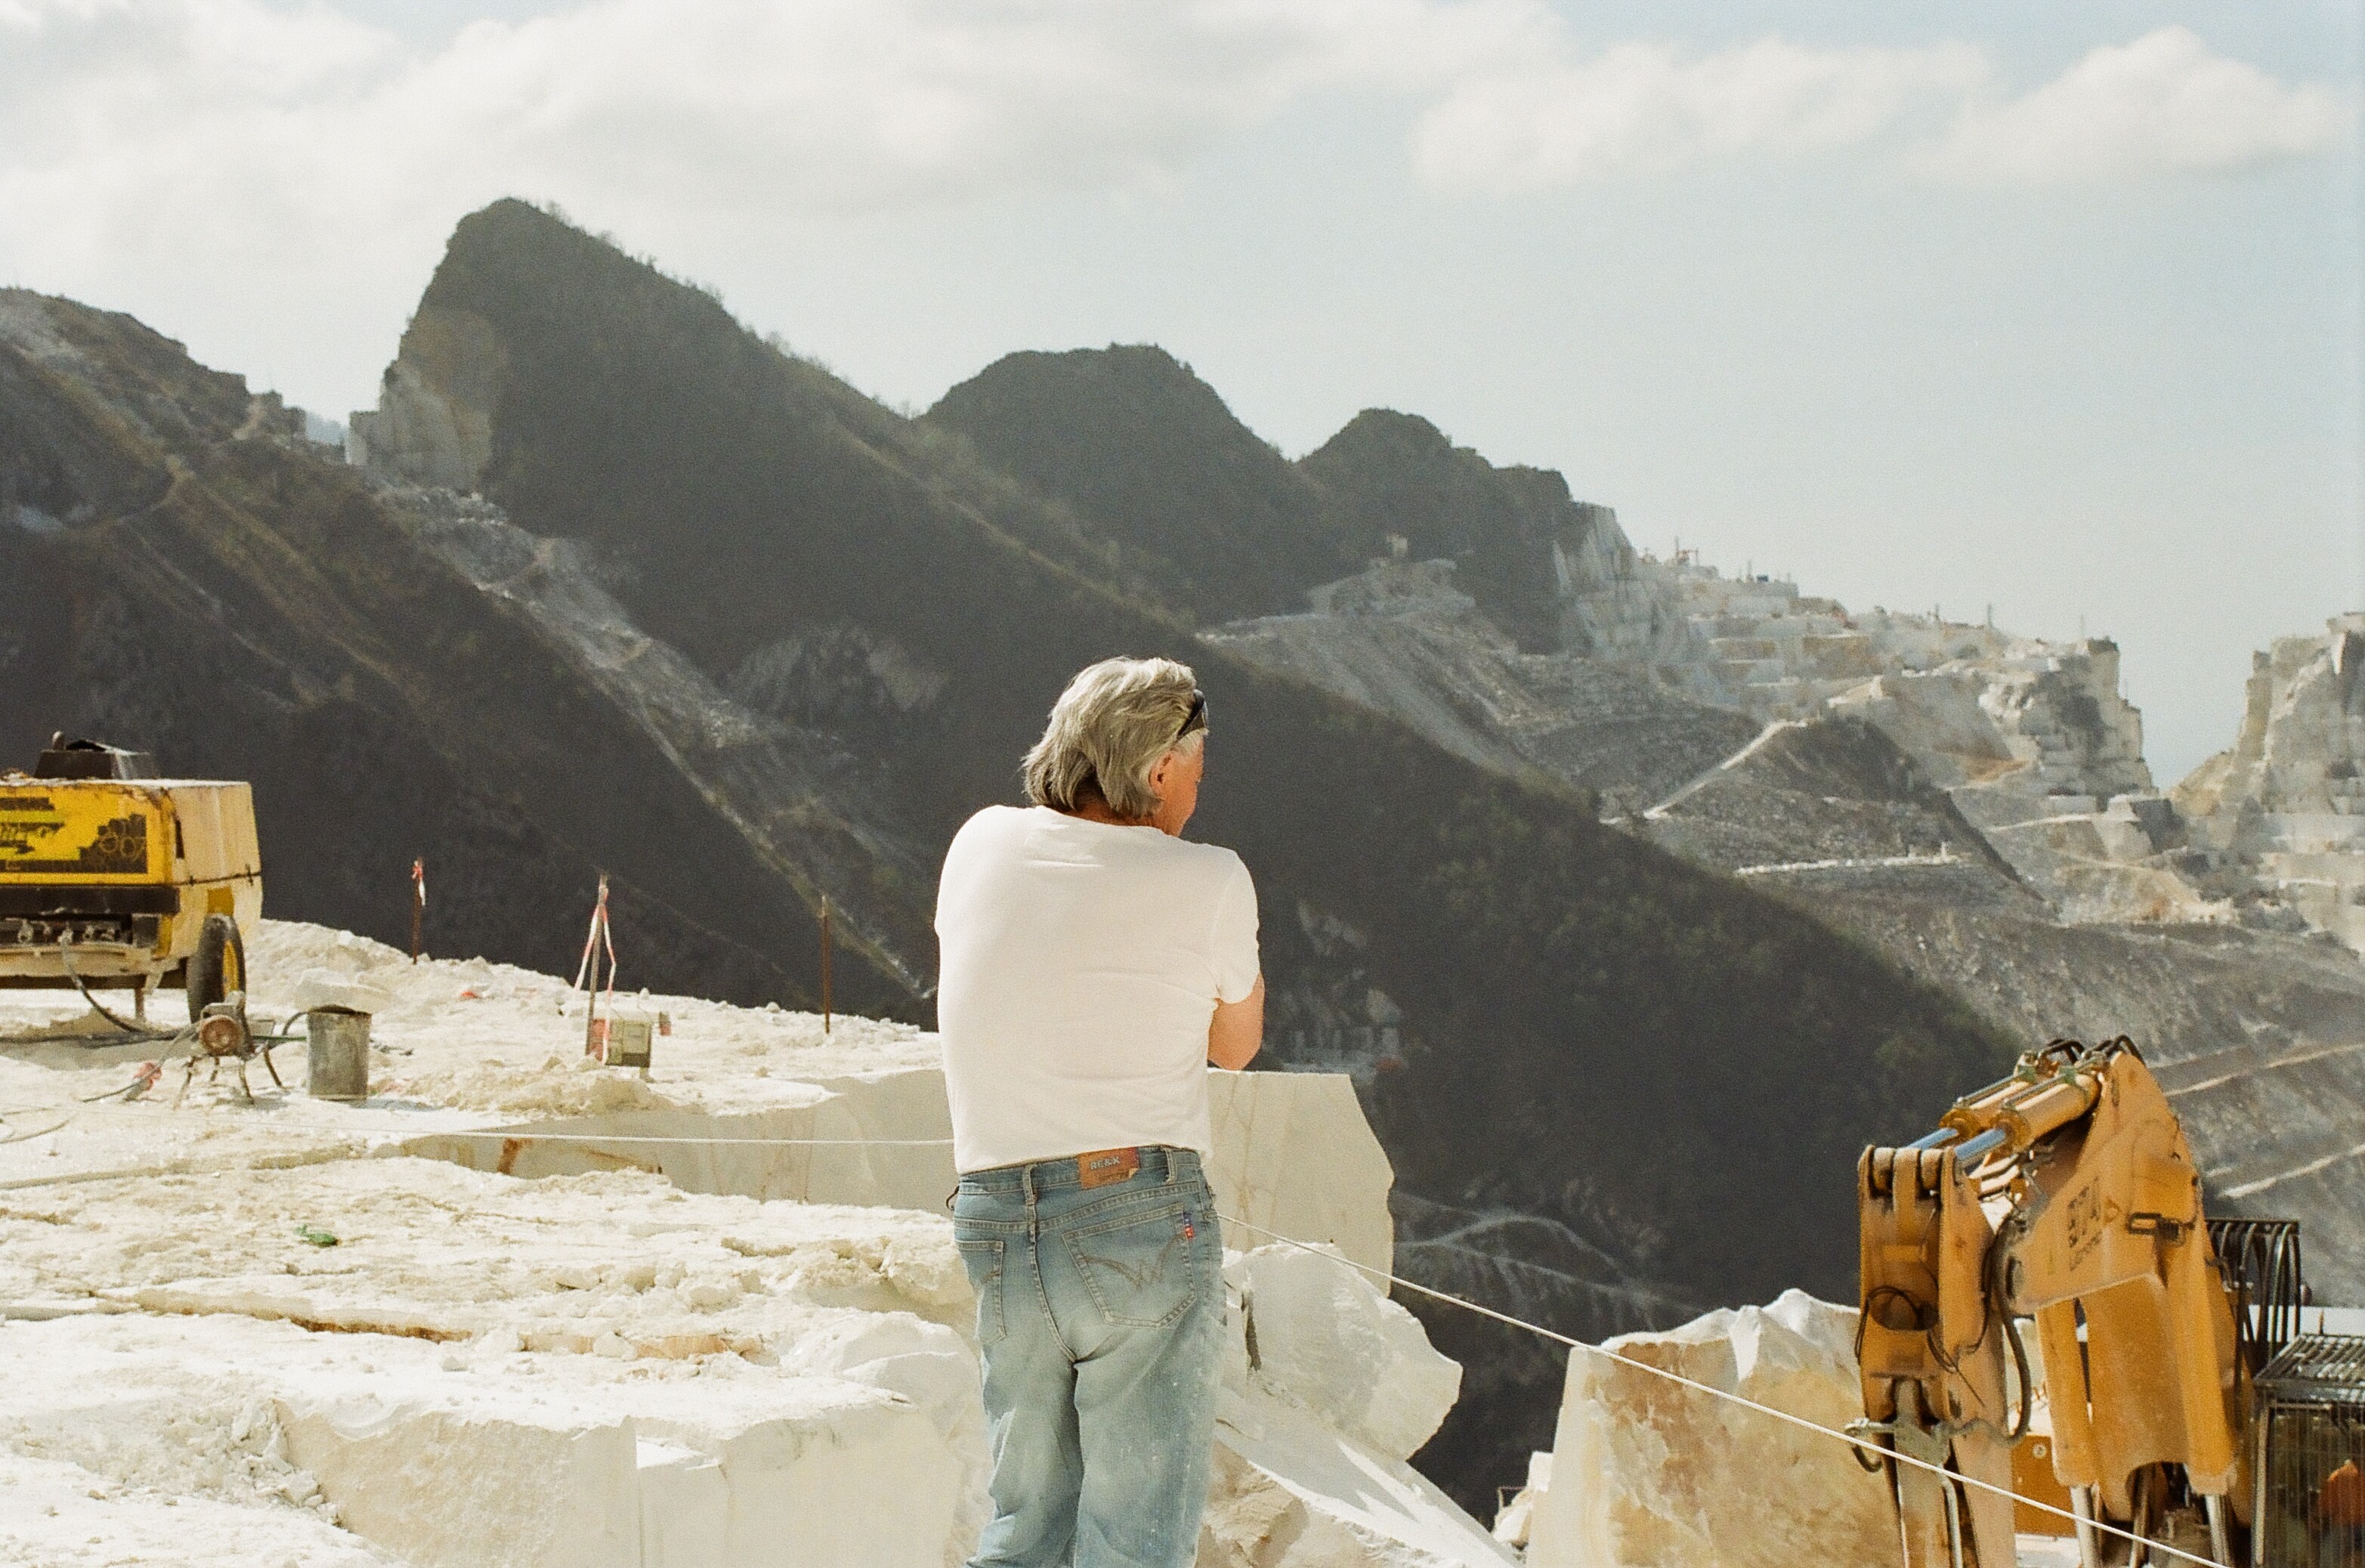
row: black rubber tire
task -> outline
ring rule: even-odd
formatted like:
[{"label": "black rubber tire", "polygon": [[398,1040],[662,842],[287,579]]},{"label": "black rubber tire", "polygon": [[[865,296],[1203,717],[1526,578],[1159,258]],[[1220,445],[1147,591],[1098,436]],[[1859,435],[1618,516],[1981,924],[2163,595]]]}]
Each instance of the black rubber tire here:
[{"label": "black rubber tire", "polygon": [[247,982],[242,940],[237,923],[230,916],[218,913],[207,915],[202,924],[196,950],[187,963],[186,986],[188,1014],[194,1022],[207,1007],[224,1001],[231,991],[243,991]]}]

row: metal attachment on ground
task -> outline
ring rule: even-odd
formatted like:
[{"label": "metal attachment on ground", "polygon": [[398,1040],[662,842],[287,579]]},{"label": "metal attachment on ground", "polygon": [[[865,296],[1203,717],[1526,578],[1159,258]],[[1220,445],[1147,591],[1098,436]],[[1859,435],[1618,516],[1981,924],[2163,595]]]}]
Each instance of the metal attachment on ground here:
[{"label": "metal attachment on ground", "polygon": [[95,1095],[79,1097],[82,1103],[95,1103],[103,1101],[118,1099],[127,1103],[141,1098],[161,1081],[162,1070],[159,1061],[151,1060],[140,1063],[131,1081],[124,1086]]},{"label": "metal attachment on ground", "polygon": [[830,1034],[832,1027],[832,980],[833,936],[831,903],[825,893],[821,899],[819,911],[820,949],[820,989],[824,1034]]},{"label": "metal attachment on ground", "polygon": [[[599,880],[597,897],[578,972],[569,990],[585,990],[587,997],[585,1055],[604,1060],[608,1020],[600,1018],[600,1000],[604,990],[611,1017],[616,963],[609,913],[610,879],[603,872]],[[605,980],[603,989],[600,969],[604,958]]]},{"label": "metal attachment on ground", "polygon": [[245,993],[241,991],[230,992],[225,1000],[207,1005],[191,1027],[192,1047],[183,1084],[174,1102],[177,1109],[202,1059],[211,1064],[210,1082],[219,1079],[222,1061],[229,1060],[236,1064],[236,1082],[242,1103],[253,1103],[253,1095],[246,1075],[246,1061],[260,1056],[276,1087],[286,1090],[269,1053],[269,1045],[260,1042],[248,1027],[245,1013]]},{"label": "metal attachment on ground", "polygon": [[410,876],[412,886],[410,935],[410,960],[415,965],[420,958],[423,913],[426,902],[426,891],[423,858],[415,858]]}]

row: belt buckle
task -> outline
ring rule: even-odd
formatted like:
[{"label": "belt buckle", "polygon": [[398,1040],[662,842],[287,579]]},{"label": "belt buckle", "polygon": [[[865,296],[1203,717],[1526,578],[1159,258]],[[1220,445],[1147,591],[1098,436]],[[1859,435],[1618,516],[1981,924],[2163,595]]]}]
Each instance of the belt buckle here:
[{"label": "belt buckle", "polygon": [[1140,1152],[1138,1146],[1091,1152],[1076,1157],[1080,1188],[1089,1190],[1123,1182],[1136,1173],[1140,1168]]}]

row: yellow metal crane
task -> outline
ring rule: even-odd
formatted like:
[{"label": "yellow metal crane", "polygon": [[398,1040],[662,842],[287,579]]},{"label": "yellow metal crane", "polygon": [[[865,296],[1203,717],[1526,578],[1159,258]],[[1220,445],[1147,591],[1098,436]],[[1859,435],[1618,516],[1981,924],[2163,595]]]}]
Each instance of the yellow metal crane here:
[{"label": "yellow metal crane", "polygon": [[261,864],[250,787],[243,782],[162,779],[143,755],[84,742],[69,742],[61,734],[42,752],[33,773],[0,772],[0,987],[131,988],[141,1008],[148,990],[169,984],[187,987],[191,1019],[245,987],[243,935],[262,918]]},{"label": "yellow metal crane", "polygon": [[[2012,1076],[1957,1102],[1933,1134],[1907,1147],[1867,1148],[1859,1164],[1860,1370],[1866,1418],[1856,1430],[1874,1446],[2040,1500],[2067,1489],[2086,1562],[2128,1562],[2133,1549],[2090,1527],[2099,1520],[2220,1563],[2318,1564],[2330,1532],[2345,1527],[2325,1516],[2315,1491],[2340,1461],[2365,1453],[2365,1358],[2336,1343],[2293,1344],[2299,1299],[2296,1229],[2286,1222],[2221,1222],[2222,1258],[2202,1209],[2201,1182],[2179,1120],[2139,1052],[2124,1038],[2090,1047],[2065,1039],[2023,1056]],[[2015,1561],[2015,1506],[2008,1498],[1889,1462],[1907,1568],[2006,1568]],[[2286,1408],[2269,1394],[2288,1385],[2306,1395]],[[2255,1243],[2262,1233],[2278,1238],[2271,1260]]]}]

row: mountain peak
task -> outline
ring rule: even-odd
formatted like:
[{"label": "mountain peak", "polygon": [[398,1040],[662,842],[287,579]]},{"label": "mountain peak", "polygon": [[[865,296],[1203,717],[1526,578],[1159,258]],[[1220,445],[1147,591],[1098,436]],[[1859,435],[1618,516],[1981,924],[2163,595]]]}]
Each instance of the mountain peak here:
[{"label": "mountain peak", "polygon": [[1383,450],[1444,459],[1462,450],[1430,420],[1419,415],[1373,406],[1361,410],[1317,452],[1338,454],[1352,453],[1363,457]]},{"label": "mountain peak", "polygon": [[1113,345],[1104,349],[1011,353],[950,390],[925,418],[929,424],[959,432],[991,461],[1077,511],[1124,557],[1139,564],[1168,597],[1209,621],[1303,608],[1303,592],[1357,564],[1340,546],[1317,490],[1279,453],[1239,420],[1212,386],[1167,350],[1151,344]]}]

